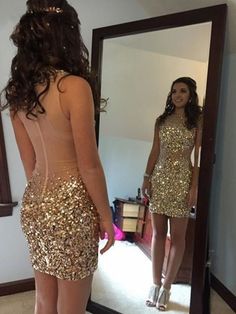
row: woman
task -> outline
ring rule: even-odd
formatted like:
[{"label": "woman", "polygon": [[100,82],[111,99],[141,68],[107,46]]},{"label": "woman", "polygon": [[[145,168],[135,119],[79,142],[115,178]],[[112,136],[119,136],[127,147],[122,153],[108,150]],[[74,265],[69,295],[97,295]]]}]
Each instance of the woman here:
[{"label": "woman", "polygon": [[[189,214],[192,207],[196,206],[198,182],[198,164],[202,130],[201,123],[201,112],[198,102],[198,96],[196,90],[196,82],[192,79],[188,77],[182,77],[175,80],[172,84],[170,92],[168,96],[164,113],[156,119],[153,144],[146,168],[142,189],[143,195],[149,198],[149,208],[151,213],[153,233],[151,250],[152,254],[153,286],[150,289],[148,300],[146,302],[146,306],[157,306],[158,310],[166,311],[169,300],[171,285],[174,281],[182,260],[185,248],[185,237]],[[168,227],[167,224],[169,219],[170,226],[171,247],[166,275],[162,285],[162,271],[165,252],[165,245]],[[191,164],[191,154],[194,147],[194,165]]]},{"label": "woman", "polygon": [[35,314],[84,314],[90,292],[93,273],[97,267],[99,232],[102,239],[107,232],[108,238],[105,247],[99,252],[104,253],[113,245],[114,235],[103,170],[98,155],[95,137],[93,98],[90,85],[91,81],[87,50],[83,43],[80,32],[80,24],[76,11],[64,0],[27,0],[27,13],[22,16],[11,37],[18,50],[12,62],[11,77],[4,91],[7,102],[4,107],[9,107],[16,139],[28,182],[22,201],[21,219],[22,227],[27,239],[35,275],[36,293]]}]

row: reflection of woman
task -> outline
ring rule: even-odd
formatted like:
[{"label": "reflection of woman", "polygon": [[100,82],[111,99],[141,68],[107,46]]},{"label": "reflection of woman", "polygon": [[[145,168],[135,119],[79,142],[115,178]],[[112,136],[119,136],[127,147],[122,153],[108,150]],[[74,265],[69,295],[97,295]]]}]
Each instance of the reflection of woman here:
[{"label": "reflection of woman", "polygon": [[[198,105],[198,97],[196,91],[196,82],[192,79],[188,77],[182,77],[175,80],[172,84],[170,92],[168,96],[164,113],[156,119],[153,144],[147,165],[142,188],[143,195],[150,198],[149,207],[151,212],[153,233],[152,240],[152,255],[153,285],[150,290],[146,306],[156,306],[161,310],[166,310],[170,294],[171,285],[174,281],[182,260],[185,247],[185,235],[191,207],[196,206],[198,182],[198,167],[199,151],[201,143],[201,111]],[[161,289],[162,272],[165,250],[165,245],[167,233],[167,223],[169,218],[170,224],[171,247],[166,275]],[[194,165],[191,164],[191,153],[194,147]]]},{"label": "reflection of woman", "polygon": [[36,301],[35,314],[59,313],[84,314],[89,295],[93,273],[97,266],[98,236],[104,237],[104,232],[108,233],[108,240],[101,253],[107,251],[114,242],[113,229],[104,176],[97,151],[94,127],[94,114],[87,50],[82,42],[77,12],[64,0],[27,0],[28,11],[23,15],[12,36],[13,41],[18,49],[12,63],[12,74],[5,91],[8,105],[9,105],[16,138],[28,182],[23,198],[21,216],[22,227],[28,241],[36,283]]}]

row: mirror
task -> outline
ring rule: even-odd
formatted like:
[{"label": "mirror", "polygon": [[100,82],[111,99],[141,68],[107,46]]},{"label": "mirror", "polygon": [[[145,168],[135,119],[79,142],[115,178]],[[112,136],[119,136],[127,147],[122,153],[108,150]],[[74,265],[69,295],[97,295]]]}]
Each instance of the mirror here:
[{"label": "mirror", "polygon": [[[211,30],[211,22],[132,35],[109,39],[105,39],[103,43],[103,53],[101,91],[102,97],[109,98],[105,113],[100,115],[99,150],[107,181],[110,204],[116,203],[117,198],[127,199],[136,197],[138,188],[141,188],[144,173],[148,157],[151,150],[153,138],[153,130],[156,118],[163,113],[167,97],[172,81],[181,76],[190,76],[197,82],[199,99],[199,103],[202,107],[205,96],[209,53]],[[126,269],[130,272],[133,264],[137,264],[140,258],[140,264],[135,271],[142,269],[142,263],[146,263],[146,272],[141,283],[143,289],[138,289],[131,300],[136,300],[135,303],[139,302],[139,308],[144,314],[147,309],[144,301],[147,296],[151,280],[150,250],[151,246],[151,232],[150,215],[147,208],[143,209],[143,217],[139,219],[127,217],[120,213],[118,208],[114,208],[116,218],[116,225],[124,232],[128,241],[117,243],[122,251],[118,254],[122,258],[134,251],[134,245],[126,245],[133,242],[137,247],[137,256],[130,256],[130,266],[125,265],[124,273]],[[183,313],[189,313],[192,258],[194,235],[193,230],[195,223],[195,216],[191,215],[187,237],[188,241],[186,251],[185,258],[177,276],[177,283],[172,288],[172,301],[169,309],[181,309]],[[126,295],[134,294],[134,287],[127,288],[127,281],[136,282],[133,280],[129,280],[127,275],[121,280],[120,274],[115,286],[120,285],[122,291],[126,291]],[[107,299],[113,299],[114,307],[118,309],[120,304],[120,296],[115,297],[107,293]],[[168,252],[170,236],[168,236],[166,246]],[[113,250],[109,255],[115,255],[116,246]],[[134,224],[133,226],[126,226],[127,223]],[[147,254],[146,260],[142,252]],[[166,260],[170,253],[166,252]],[[108,301],[104,299],[104,306]],[[125,312],[120,307],[120,312]],[[135,310],[130,309],[130,313]]]},{"label": "mirror", "polygon": [[[212,7],[97,29],[93,32],[92,67],[98,74],[98,80],[101,96],[108,99],[107,112],[97,116],[97,132],[100,154],[107,180],[110,203],[115,208],[119,202],[137,205],[133,202],[142,183],[142,178],[152,144],[154,120],[163,112],[166,100],[172,81],[181,76],[189,76],[196,79],[200,105],[204,105],[204,119],[198,194],[197,214],[189,219],[189,226],[187,231],[185,264],[176,277],[177,283],[173,285],[170,306],[170,313],[179,313],[202,314],[208,300],[203,299],[206,275],[207,239],[207,213],[214,156],[214,144],[220,76],[224,38],[225,19],[226,5]],[[95,277],[91,300],[91,304],[110,308],[124,314],[134,313],[149,313],[152,309],[144,306],[151,280],[150,243],[152,230],[150,224],[149,210],[138,203],[138,218],[126,221],[129,225],[135,222],[135,226],[124,225],[125,215],[114,217],[115,223],[125,231],[126,241],[118,241],[113,249],[100,259],[100,271]],[[106,296],[102,295],[104,285]],[[168,252],[168,240],[165,248]],[[202,182],[208,182],[207,186]]]}]

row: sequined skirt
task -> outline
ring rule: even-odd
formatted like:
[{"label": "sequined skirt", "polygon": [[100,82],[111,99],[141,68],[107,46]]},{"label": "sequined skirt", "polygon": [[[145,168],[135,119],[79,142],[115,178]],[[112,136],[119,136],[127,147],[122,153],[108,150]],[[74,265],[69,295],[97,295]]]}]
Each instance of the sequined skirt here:
[{"label": "sequined skirt", "polygon": [[158,162],[155,166],[151,179],[152,193],[149,206],[150,212],[155,213],[162,214],[166,215],[170,217],[189,217],[190,209],[187,205],[188,196],[192,175],[192,167],[188,160],[183,160],[175,161],[171,160],[167,160],[164,162]]},{"label": "sequined skirt", "polygon": [[39,174],[35,174],[29,182],[27,186],[23,197],[21,213],[21,225],[28,242],[32,265],[38,271],[52,275],[64,280],[75,280],[82,279],[92,274],[97,267],[99,232],[99,219],[97,211],[88,194],[83,182],[79,176],[70,176],[65,179],[55,178],[46,181]]}]

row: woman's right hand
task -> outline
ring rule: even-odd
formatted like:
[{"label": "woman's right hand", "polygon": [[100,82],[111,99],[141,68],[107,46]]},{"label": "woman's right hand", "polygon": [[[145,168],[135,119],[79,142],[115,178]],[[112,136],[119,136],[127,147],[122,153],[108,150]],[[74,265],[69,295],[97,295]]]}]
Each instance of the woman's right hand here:
[{"label": "woman's right hand", "polygon": [[101,255],[102,254],[109,250],[114,244],[115,239],[114,238],[114,228],[112,222],[112,220],[104,220],[106,221],[101,220],[100,223],[100,238],[103,239],[105,238],[105,234],[106,232],[107,240],[107,241],[105,245],[100,251]]},{"label": "woman's right hand", "polygon": [[149,199],[151,196],[151,183],[149,179],[150,178],[144,178],[142,188],[142,194],[144,197]]}]

